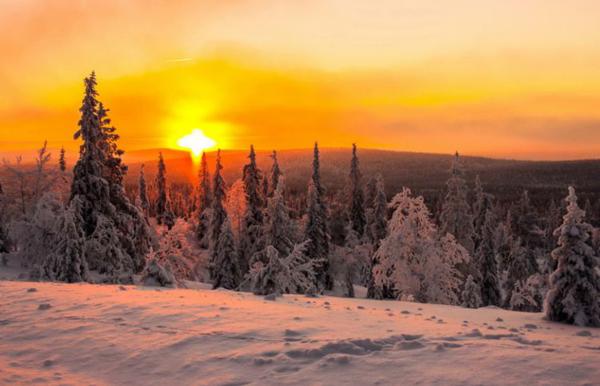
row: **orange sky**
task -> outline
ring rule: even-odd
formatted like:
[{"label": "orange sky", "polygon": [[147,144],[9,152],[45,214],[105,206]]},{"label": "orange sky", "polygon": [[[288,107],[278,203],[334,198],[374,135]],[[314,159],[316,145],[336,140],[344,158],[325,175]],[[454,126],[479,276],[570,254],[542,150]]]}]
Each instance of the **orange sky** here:
[{"label": "orange sky", "polygon": [[309,147],[315,139],[323,146],[349,146],[353,141],[364,147],[448,153],[457,149],[466,154],[539,159],[596,158],[600,152],[600,2],[544,0],[366,1],[327,0],[127,1],[0,0],[0,153],[35,148],[47,137],[51,146],[76,149],[77,143],[71,140],[77,121],[82,92],[82,78],[95,68],[98,77],[100,98],[110,109],[126,150],[154,147],[175,147],[178,138],[199,127],[224,148],[246,148],[251,142],[261,149]]}]

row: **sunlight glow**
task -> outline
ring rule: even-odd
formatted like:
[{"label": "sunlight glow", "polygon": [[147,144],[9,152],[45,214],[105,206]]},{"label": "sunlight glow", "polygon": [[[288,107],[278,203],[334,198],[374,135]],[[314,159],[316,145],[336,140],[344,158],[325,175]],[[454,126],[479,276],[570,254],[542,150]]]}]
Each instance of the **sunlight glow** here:
[{"label": "sunlight glow", "polygon": [[216,145],[216,141],[208,137],[199,129],[194,129],[191,134],[189,134],[181,138],[177,142],[179,146],[190,149],[190,150],[195,157],[198,157],[203,151]]}]

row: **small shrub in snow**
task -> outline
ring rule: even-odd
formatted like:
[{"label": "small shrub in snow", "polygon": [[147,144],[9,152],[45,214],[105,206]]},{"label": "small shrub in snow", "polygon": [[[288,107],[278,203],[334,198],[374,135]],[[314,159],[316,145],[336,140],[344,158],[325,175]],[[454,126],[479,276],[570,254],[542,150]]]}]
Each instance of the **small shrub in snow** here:
[{"label": "small shrub in snow", "polygon": [[462,292],[462,306],[469,308],[478,308],[482,305],[481,294],[481,289],[479,285],[475,281],[472,275],[469,275],[465,283],[464,289]]},{"label": "small shrub in snow", "polygon": [[305,256],[304,251],[306,250],[307,242],[295,245],[291,253],[285,257],[281,257],[278,251],[273,246],[268,246],[265,251],[265,262],[261,261],[255,262],[248,273],[247,278],[254,293],[260,295],[264,295],[274,293],[284,294],[285,293],[299,293],[310,292],[313,290],[315,281],[315,273],[313,267],[313,262]]},{"label": "small shrub in snow", "polygon": [[168,265],[163,265],[156,259],[151,259],[148,263],[142,275],[142,281],[144,285],[156,285],[164,287],[170,286],[175,286],[176,282],[174,277]]}]

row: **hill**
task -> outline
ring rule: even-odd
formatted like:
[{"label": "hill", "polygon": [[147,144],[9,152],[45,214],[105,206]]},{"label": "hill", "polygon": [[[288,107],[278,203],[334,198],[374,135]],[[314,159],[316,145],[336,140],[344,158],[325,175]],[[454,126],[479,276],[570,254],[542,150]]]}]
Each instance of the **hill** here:
[{"label": "hill", "polygon": [[[568,185],[575,185],[581,200],[588,198],[595,202],[600,196],[600,160],[556,161],[528,161],[496,159],[480,157],[462,156],[467,172],[467,180],[472,185],[476,175],[480,176],[486,190],[505,202],[516,199],[524,188],[529,190],[534,199],[544,200],[550,196],[560,198],[564,196]],[[435,198],[444,188],[453,155],[388,151],[369,149],[358,149],[363,176],[368,179],[378,173],[383,175],[389,195],[399,191],[403,186],[409,187],[416,193],[425,195],[428,199]],[[197,170],[188,152],[166,149],[154,149],[127,153],[125,161],[130,165],[129,181],[134,184],[141,163],[145,163],[147,172],[151,175],[155,174],[157,153],[162,150],[166,160],[169,179],[173,182],[194,181]],[[289,187],[293,191],[304,191],[311,172],[312,149],[278,151],[278,157]],[[321,164],[323,180],[330,193],[336,192],[346,184],[351,154],[350,149],[321,149]],[[247,150],[228,150],[222,152],[225,179],[229,184],[241,177],[242,168],[247,161]],[[267,170],[271,167],[270,152],[257,151],[257,161],[261,169]],[[211,170],[214,166],[215,153],[211,152],[207,154]]]},{"label": "hill", "polygon": [[597,360],[600,353],[600,330],[580,328],[543,321],[541,314],[512,312],[493,308],[469,309],[440,305],[330,297],[309,298],[302,295],[286,295],[272,301],[247,293],[200,289],[156,289],[152,287],[0,281],[0,332],[0,384],[99,384],[157,385],[166,384],[233,385],[377,384],[511,385],[534,384],[570,385],[596,384],[600,376]]}]

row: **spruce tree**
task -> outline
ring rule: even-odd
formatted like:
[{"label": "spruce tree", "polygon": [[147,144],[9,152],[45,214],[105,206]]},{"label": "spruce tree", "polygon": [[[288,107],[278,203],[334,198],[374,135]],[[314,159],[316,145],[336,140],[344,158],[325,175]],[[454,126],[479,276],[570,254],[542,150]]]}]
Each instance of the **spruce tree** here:
[{"label": "spruce tree", "polygon": [[59,155],[59,170],[64,173],[66,170],[66,166],[65,151],[64,147],[61,147]]},{"label": "spruce tree", "polygon": [[76,224],[77,209],[80,203],[77,198],[71,202],[70,207],[58,218],[57,227],[54,243],[54,248],[43,264],[42,271],[44,278],[51,280],[62,281],[71,283],[85,281],[89,280],[89,271],[85,255],[85,240]]},{"label": "spruce tree", "polygon": [[494,245],[494,235],[496,227],[496,222],[491,209],[487,209],[485,217],[485,221],[482,227],[481,239],[479,244],[475,253],[475,268],[479,277],[478,281],[481,285],[481,299],[484,306],[492,305],[499,306],[501,303],[501,297],[497,272],[496,255]]},{"label": "spruce tree", "polygon": [[251,261],[256,253],[263,249],[264,242],[262,232],[264,220],[263,217],[263,205],[260,187],[261,175],[256,163],[256,156],[253,145],[251,146],[249,156],[249,163],[243,167],[243,178],[246,201],[246,209],[244,215],[242,226],[242,234],[240,240],[240,267],[244,275],[250,267]]},{"label": "spruce tree", "polygon": [[567,204],[567,212],[560,227],[555,230],[554,234],[557,239],[557,248],[552,251],[552,257],[558,261],[558,267],[550,277],[550,288],[545,299],[545,314],[549,320],[569,323],[581,326],[600,326],[600,288],[599,259],[590,244],[590,237],[593,229],[591,225],[585,222],[584,211],[579,208],[574,188],[569,186],[569,194],[566,199]]},{"label": "spruce tree", "polygon": [[318,145],[315,141],[314,152],[312,177],[309,183],[307,201],[307,221],[305,231],[305,237],[308,241],[306,252],[307,257],[311,259],[315,262],[315,270],[317,283],[316,287],[322,290],[324,289],[329,290],[333,288],[333,282],[329,273],[329,236],[327,226],[327,209],[324,200],[324,189],[321,184],[320,173],[319,152]]},{"label": "spruce tree", "polygon": [[[373,249],[376,250],[379,246],[380,241],[387,236],[387,209],[388,205],[384,187],[383,177],[379,174],[375,177],[375,192],[373,197],[372,208],[369,213],[370,213],[368,225],[369,229],[370,240],[373,245]],[[367,284],[367,298],[383,297],[387,297],[387,289],[383,287],[383,294],[377,294],[373,274],[373,267],[378,264],[378,262],[374,254],[371,258],[369,270],[369,276]]]},{"label": "spruce tree", "polygon": [[477,308],[481,307],[483,303],[481,297],[481,289],[479,285],[475,281],[472,275],[469,275],[465,283],[464,288],[461,295],[462,301],[462,306],[468,308]]},{"label": "spruce tree", "polygon": [[229,219],[225,217],[220,231],[218,240],[216,244],[214,252],[211,257],[209,268],[214,289],[221,287],[228,289],[236,289],[238,285],[240,276],[238,261],[234,238]]},{"label": "spruce tree", "polygon": [[201,247],[208,248],[209,244],[210,217],[210,213],[212,202],[210,175],[207,162],[206,154],[204,151],[202,154],[200,172],[199,170],[198,207],[197,211],[198,219],[198,224],[196,230],[196,236],[200,243]]},{"label": "spruce tree", "polygon": [[141,212],[126,197],[122,183],[126,168],[122,163],[120,157],[122,153],[117,147],[116,142],[118,138],[107,117],[107,110],[97,101],[96,78],[94,73],[84,80],[85,88],[84,98],[80,109],[81,115],[78,129],[74,135],[75,139],[81,138],[83,142],[80,148],[80,156],[74,168],[70,202],[78,199],[76,221],[85,236],[86,254],[90,268],[112,275],[112,279],[118,280],[118,275],[142,271],[145,263],[145,257],[151,242],[151,232]]},{"label": "spruce tree", "polygon": [[352,144],[352,155],[350,171],[350,201],[348,210],[349,212],[349,218],[352,224],[352,227],[360,239],[364,235],[366,223],[364,201],[364,192],[362,182],[362,176],[359,167],[359,163],[356,144]]},{"label": "spruce tree", "polygon": [[140,170],[138,185],[138,193],[139,203],[141,208],[146,218],[149,214],[149,208],[150,206],[148,198],[147,189],[147,184],[145,178],[144,168],[144,164],[142,164]]},{"label": "spruce tree", "polygon": [[225,182],[221,174],[222,167],[221,162],[220,148],[217,152],[215,170],[212,187],[213,187],[212,200],[212,211],[210,227],[211,234],[210,241],[210,246],[212,249],[213,258],[215,252],[216,246],[218,242],[222,226],[227,217],[227,214],[224,207],[224,202],[226,194],[225,187]]},{"label": "spruce tree", "polygon": [[473,237],[474,233],[471,211],[467,199],[467,188],[464,176],[464,170],[458,152],[456,152],[450,171],[450,177],[447,182],[447,193],[444,200],[440,217],[441,229],[442,233],[451,233],[461,245],[466,248],[469,253],[473,253],[474,249]]},{"label": "spruce tree", "polygon": [[158,225],[166,225],[170,230],[174,224],[174,216],[171,211],[169,198],[167,193],[166,180],[166,166],[163,158],[162,151],[159,153],[158,170],[156,178],[157,194],[158,192],[157,200],[155,206]]},{"label": "spruce tree", "polygon": [[274,149],[271,155],[272,164],[269,181],[269,192],[268,196],[271,198],[277,188],[279,179],[282,174],[277,157],[277,153]]},{"label": "spruce tree", "polygon": [[295,244],[295,229],[292,221],[289,215],[289,209],[286,204],[284,198],[285,180],[282,176],[278,182],[277,187],[272,197],[268,200],[267,215],[267,222],[265,228],[265,245],[274,247],[278,251],[281,256],[286,256],[290,254]]}]

